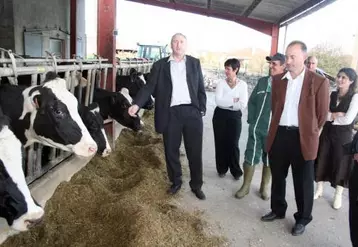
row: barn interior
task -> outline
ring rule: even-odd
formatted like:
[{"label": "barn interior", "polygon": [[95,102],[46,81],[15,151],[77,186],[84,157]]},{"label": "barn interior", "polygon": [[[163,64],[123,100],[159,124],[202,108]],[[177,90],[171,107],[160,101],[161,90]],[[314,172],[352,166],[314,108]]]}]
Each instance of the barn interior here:
[{"label": "barn interior", "polygon": [[[117,75],[128,75],[131,67],[147,75],[154,61],[140,59],[136,60],[117,60],[116,55],[116,49],[117,31],[120,25],[130,25],[130,20],[126,23],[116,23],[117,10],[117,0],[0,0],[0,77],[15,77],[25,75],[31,75],[31,86],[41,82],[48,71],[64,72],[72,93],[76,72],[87,71],[92,77],[93,83],[96,77],[99,82],[98,86],[109,91],[115,91],[115,80]],[[290,24],[334,2],[334,0],[127,0],[134,2],[233,21],[251,28],[271,37],[271,54],[277,53],[279,44],[285,45],[285,28]],[[28,155],[24,169],[26,180],[34,196],[42,206],[50,199],[60,183],[64,181],[68,181],[91,161],[92,157],[84,158],[76,156],[71,153],[39,144],[35,144],[26,149]],[[89,42],[86,31],[91,28],[93,21],[85,18],[86,10],[86,5],[97,5],[96,27],[97,31],[95,46],[98,50],[93,58],[88,59],[87,46]],[[111,118],[104,120],[106,133],[114,150],[116,141],[124,128]],[[0,243],[15,232],[9,229],[5,221],[0,221]],[[75,97],[86,97],[87,104],[91,103],[93,91],[93,87],[84,95]]]}]

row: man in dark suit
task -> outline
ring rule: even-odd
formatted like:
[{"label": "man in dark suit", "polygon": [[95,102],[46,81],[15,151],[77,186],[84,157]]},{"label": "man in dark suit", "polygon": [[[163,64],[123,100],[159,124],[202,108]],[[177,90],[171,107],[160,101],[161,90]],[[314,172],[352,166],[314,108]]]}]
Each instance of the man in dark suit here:
[{"label": "man in dark suit", "polygon": [[167,171],[169,179],[172,184],[168,191],[169,194],[175,194],[180,190],[182,183],[182,175],[181,166],[179,158],[179,151],[182,135],[184,139],[184,144],[189,164],[191,178],[190,185],[192,191],[198,199],[205,200],[205,195],[201,189],[203,182],[202,145],[203,129],[202,117],[206,111],[206,96],[200,62],[199,60],[191,56],[185,55],[187,44],[186,38],[182,33],[177,33],[172,37],[171,42],[172,53],[170,57],[166,57],[154,63],[150,73],[148,83],[138,92],[133,104],[128,111],[131,116],[135,116],[138,111],[145,103],[152,94],[155,99],[155,127],[157,132],[163,134]]},{"label": "man in dark suit", "polygon": [[269,156],[269,162],[272,175],[271,198],[271,212],[261,218],[262,221],[271,221],[284,218],[287,210],[287,203],[285,199],[286,187],[286,179],[289,167],[291,164],[296,203],[297,207],[297,212],[293,215],[296,221],[295,225],[292,229],[292,235],[297,236],[303,234],[305,227],[312,219],[314,168],[314,161],[317,155],[320,130],[327,119],[329,100],[329,84],[327,79],[305,68],[304,62],[307,56],[307,47],[302,41],[293,41],[288,46],[286,50],[286,65],[287,73],[280,74],[273,77],[272,82],[272,118],[267,139],[267,149]]}]

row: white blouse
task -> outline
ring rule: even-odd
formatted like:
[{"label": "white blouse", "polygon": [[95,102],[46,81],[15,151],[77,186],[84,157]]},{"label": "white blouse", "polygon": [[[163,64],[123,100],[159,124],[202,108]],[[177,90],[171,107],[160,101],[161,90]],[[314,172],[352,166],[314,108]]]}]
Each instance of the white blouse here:
[{"label": "white blouse", "polygon": [[[348,109],[344,116],[338,117],[331,123],[334,125],[350,125],[354,120],[358,113],[358,95],[357,93],[353,96]],[[331,121],[331,112],[329,112],[327,117],[327,121]],[[337,104],[338,106],[339,102],[337,102]]]},{"label": "white blouse", "polygon": [[[248,87],[246,82],[242,80],[237,79],[238,81],[234,88],[229,88],[231,87],[227,84],[226,80],[220,80],[216,87],[215,97],[216,105],[220,108],[234,111],[243,110],[246,108],[248,101]],[[234,98],[239,98],[239,100],[238,101],[234,103]]]}]

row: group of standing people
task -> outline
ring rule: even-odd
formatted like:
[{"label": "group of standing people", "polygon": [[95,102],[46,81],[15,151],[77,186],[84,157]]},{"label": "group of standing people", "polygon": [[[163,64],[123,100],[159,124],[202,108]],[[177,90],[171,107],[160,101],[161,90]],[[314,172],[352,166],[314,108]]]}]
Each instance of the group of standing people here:
[{"label": "group of standing people", "polygon": [[[353,246],[358,246],[356,238],[352,233],[357,232],[358,226],[353,219],[358,217],[358,169],[356,164],[351,173],[352,155],[358,162],[358,136],[352,141],[352,123],[358,111],[358,97],[355,91],[357,76],[354,70],[347,68],[341,69],[337,76],[337,91],[330,94],[328,80],[304,65],[307,58],[307,47],[302,41],[293,41],[288,45],[285,55],[278,53],[265,59],[269,62],[270,75],[260,79],[249,97],[246,82],[236,78],[240,68],[240,61],[236,59],[229,59],[224,63],[226,79],[219,82],[216,89],[215,98],[217,106],[212,120],[214,133],[216,165],[218,175],[223,178],[228,170],[237,181],[243,176],[245,181],[234,197],[241,198],[248,194],[256,166],[262,159],[263,167],[260,191],[262,199],[269,200],[271,191],[271,211],[260,219],[266,222],[282,219],[286,216],[287,203],[285,199],[287,173],[291,165],[297,210],[294,216],[296,222],[292,229],[292,236],[302,235],[312,218],[312,211],[314,195],[314,179],[318,182],[315,198],[322,194],[322,181],[329,181],[336,189],[334,208],[339,208],[342,188],[350,185],[350,214],[351,234]],[[163,136],[168,177],[171,183],[167,193],[174,195],[181,189],[182,176],[179,152],[182,136],[189,164],[191,179],[189,183],[192,191],[198,199],[204,200],[206,196],[202,190],[203,178],[202,146],[203,138],[203,117],[206,111],[206,97],[200,61],[192,56],[186,55],[187,39],[182,33],[176,33],[171,40],[172,55],[154,63],[147,84],[139,92],[128,112],[135,118],[137,112],[152,94],[155,98],[155,129]],[[242,111],[248,106],[249,135],[244,156],[243,172],[240,166],[240,151],[238,145],[242,127]],[[272,186],[268,186],[272,177]],[[347,183],[350,176],[351,182]]]}]

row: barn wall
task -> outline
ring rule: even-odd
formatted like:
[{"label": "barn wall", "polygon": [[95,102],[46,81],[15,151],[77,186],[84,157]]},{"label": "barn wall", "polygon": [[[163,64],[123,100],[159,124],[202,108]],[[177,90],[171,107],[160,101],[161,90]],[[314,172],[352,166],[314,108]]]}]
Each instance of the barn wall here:
[{"label": "barn wall", "polygon": [[85,57],[86,55],[86,23],[85,18],[86,0],[77,0],[77,4],[76,23],[76,35],[77,39],[76,46],[76,51],[77,55],[81,57]]},{"label": "barn wall", "polygon": [[13,7],[12,0],[0,0],[0,47],[13,50],[15,45],[14,42],[14,26],[13,11]]},{"label": "barn wall", "polygon": [[[13,0],[14,25],[15,49],[16,53],[20,54],[24,54],[24,43],[23,32],[25,28],[36,28],[40,29],[49,28],[57,28],[69,34],[70,32],[70,4],[69,0]],[[69,36],[65,43],[67,48],[66,53],[67,57],[69,54]]]}]

